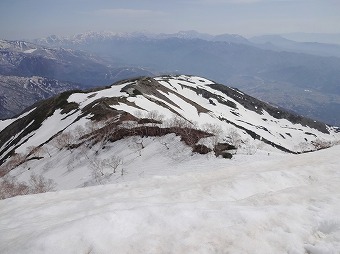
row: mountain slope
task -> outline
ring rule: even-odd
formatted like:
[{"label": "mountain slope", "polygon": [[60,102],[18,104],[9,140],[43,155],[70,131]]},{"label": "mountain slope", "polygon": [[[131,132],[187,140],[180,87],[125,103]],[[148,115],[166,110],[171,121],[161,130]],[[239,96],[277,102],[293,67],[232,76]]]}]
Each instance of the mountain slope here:
[{"label": "mountain slope", "polygon": [[[4,129],[0,132],[0,160],[2,164],[2,175],[9,173],[23,181],[28,181],[32,172],[44,175],[55,180],[59,189],[72,188],[109,182],[120,181],[125,178],[136,178],[140,172],[135,170],[142,163],[147,167],[156,157],[169,163],[175,158],[180,161],[190,158],[190,154],[197,152],[206,154],[212,151],[228,158],[230,154],[219,150],[222,144],[224,150],[238,150],[251,155],[261,146],[271,146],[269,150],[295,153],[324,148],[336,143],[340,138],[339,129],[288,112],[280,108],[270,106],[235,89],[220,85],[204,78],[180,75],[182,76],[165,76],[124,81],[108,87],[87,92],[67,92],[38,104],[31,110],[11,123],[7,121],[2,125]],[[151,172],[158,171],[152,167]],[[98,167],[103,171],[97,172]]]},{"label": "mountain slope", "polygon": [[104,60],[92,54],[77,50],[73,50],[62,48],[50,48],[22,41],[14,41],[0,40],[0,74],[10,76],[10,75],[23,77],[40,76],[52,79],[63,80],[78,83],[84,86],[94,86],[105,85],[123,79],[145,75],[150,75],[150,72],[136,67],[126,67],[122,65],[112,66],[112,62],[109,64]]},{"label": "mountain slope", "polygon": [[78,84],[39,77],[35,76],[31,77],[6,76],[0,75],[0,119],[10,118],[22,112],[26,108],[30,106],[36,102],[41,100],[46,99],[52,96],[68,90],[77,89],[81,87]]},{"label": "mountain slope", "polygon": [[52,49],[21,41],[12,41],[0,40],[1,66],[1,74],[5,75],[24,76],[33,76],[33,75],[52,78],[61,80],[65,80],[82,83],[88,79],[91,82],[96,82],[96,76],[104,76],[109,73],[109,69],[104,66],[97,60],[88,54],[79,51],[67,50],[62,48],[56,49]]}]

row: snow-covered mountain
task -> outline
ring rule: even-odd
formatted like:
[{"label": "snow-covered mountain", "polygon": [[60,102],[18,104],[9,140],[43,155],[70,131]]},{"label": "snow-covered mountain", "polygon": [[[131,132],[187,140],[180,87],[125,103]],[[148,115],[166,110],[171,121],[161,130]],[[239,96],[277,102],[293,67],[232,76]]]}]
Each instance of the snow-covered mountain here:
[{"label": "snow-covered mountain", "polygon": [[[2,165],[2,175],[9,174],[27,182],[33,172],[39,175],[43,175],[56,181],[58,189],[72,188],[102,183],[121,181],[121,174],[133,179],[141,173],[134,169],[147,167],[155,160],[163,160],[170,163],[174,157],[180,161],[194,153],[221,155],[230,158],[235,151],[251,154],[255,153],[259,146],[269,146],[271,150],[298,153],[328,147],[340,140],[339,129],[325,124],[290,113],[280,108],[274,107],[253,98],[235,89],[218,84],[204,78],[183,75],[179,76],[162,76],[154,78],[143,78],[121,82],[105,88],[86,92],[67,92],[37,104],[34,108],[13,120],[0,122],[0,161]],[[93,168],[102,168],[97,175],[91,174]],[[115,174],[105,171],[122,171]],[[151,167],[150,171],[156,170]]]},{"label": "snow-covered mountain", "polygon": [[[223,86],[202,77],[180,75],[128,80],[103,88],[87,91],[67,92],[42,102],[15,119],[0,121],[0,153],[1,163],[0,194],[2,199],[14,195],[59,190],[55,192],[17,197],[0,200],[0,252],[5,254],[28,253],[109,253],[113,251],[121,253],[254,253],[254,249],[260,253],[336,253],[339,249],[339,212],[340,206],[339,169],[339,145],[324,149],[340,142],[339,129],[289,113],[280,108],[270,106],[235,89]],[[81,187],[112,183],[111,185],[73,189]],[[322,149],[311,153],[295,154],[316,149]]]}]

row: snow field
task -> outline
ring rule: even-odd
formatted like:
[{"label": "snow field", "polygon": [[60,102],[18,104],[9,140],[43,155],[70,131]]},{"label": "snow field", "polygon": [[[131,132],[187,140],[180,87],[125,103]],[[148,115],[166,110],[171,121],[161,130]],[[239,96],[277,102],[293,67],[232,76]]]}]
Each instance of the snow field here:
[{"label": "snow field", "polygon": [[[251,156],[239,163],[228,163],[224,164],[225,160],[219,159],[202,161],[190,160],[183,164],[182,173],[149,177],[115,184],[27,196],[17,197],[0,201],[0,253],[7,253],[142,253],[314,253],[340,253],[340,179],[339,162],[340,145],[329,149],[301,155],[268,155],[264,153],[257,158]],[[194,168],[198,166],[205,171],[186,171],[189,167]],[[163,169],[165,165],[158,161],[158,169]]]}]

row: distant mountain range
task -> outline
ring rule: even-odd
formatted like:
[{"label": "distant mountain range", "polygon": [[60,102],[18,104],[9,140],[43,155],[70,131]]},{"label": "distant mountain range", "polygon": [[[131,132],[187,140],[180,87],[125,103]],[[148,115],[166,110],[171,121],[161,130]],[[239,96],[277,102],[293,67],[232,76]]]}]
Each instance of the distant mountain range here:
[{"label": "distant mountain range", "polygon": [[320,43],[296,42],[275,35],[256,37],[248,39],[238,35],[231,35],[227,34],[215,36],[194,31],[185,31],[173,34],[151,34],[135,33],[131,34],[99,33],[89,33],[79,34],[68,38],[53,36],[43,39],[35,40],[36,43],[44,44],[50,47],[65,47],[82,50],[96,54],[109,61],[114,61],[122,65],[132,65],[142,66],[155,73],[191,73],[207,77],[219,82],[231,85],[268,102],[282,106],[303,115],[321,120],[331,124],[340,125],[340,95],[340,57],[340,46]]},{"label": "distant mountain range", "polygon": [[91,32],[67,37],[50,36],[46,38],[34,40],[34,43],[1,41],[0,46],[1,59],[0,74],[7,76],[11,75],[26,77],[36,76],[76,83],[83,87],[95,87],[99,85],[107,85],[119,80],[132,77],[188,73],[202,76],[212,79],[217,82],[231,85],[272,104],[281,106],[297,113],[335,125],[340,125],[340,58],[336,57],[340,53],[339,46],[319,43],[305,43],[295,42],[279,36],[265,36],[247,39],[241,36],[225,34],[215,36],[194,31],[184,31],[179,33],[169,34],[146,34],[142,33],[118,34],[108,32],[102,33]]},{"label": "distant mountain range", "polygon": [[83,44],[87,44],[96,43],[99,41],[125,40],[128,39],[157,39],[157,40],[173,38],[184,39],[200,39],[210,41],[224,41],[236,43],[243,43],[247,44],[252,43],[245,38],[239,35],[235,34],[226,34],[216,35],[216,36],[191,30],[192,31],[181,31],[177,33],[170,34],[160,33],[162,34],[139,33],[140,32],[130,33],[124,33],[102,32],[90,32],[78,34],[71,36],[67,37],[63,37],[55,35],[52,35],[45,38],[38,38],[31,41],[39,45],[56,46],[63,46],[67,45],[71,48],[74,46],[79,46]]},{"label": "distant mountain range", "polygon": [[43,46],[22,41],[12,41],[0,40],[0,74],[9,76],[10,75],[26,77],[35,76],[47,77],[59,80],[65,80],[78,83],[83,86],[98,86],[108,84],[126,78],[149,74],[151,73],[142,69],[126,67],[120,65],[113,66],[113,63],[108,63],[100,57],[78,50],[66,49],[62,47],[54,48]]},{"label": "distant mountain range", "polygon": [[334,40],[329,39],[325,41],[331,41],[334,43],[324,43],[320,36],[314,36],[310,35],[309,38],[306,33],[306,38],[314,39],[320,39],[321,41],[316,40],[296,41],[288,38],[303,38],[302,34],[272,35],[255,36],[248,39],[240,35],[234,34],[227,34],[213,35],[205,33],[200,33],[191,29],[191,31],[183,31],[176,33],[169,34],[131,33],[96,32],[88,32],[67,37],[63,37],[52,35],[45,38],[38,38],[31,41],[37,44],[56,47],[62,47],[78,49],[82,49],[97,52],[98,48],[96,47],[92,48],[90,44],[96,44],[100,42],[104,44],[117,40],[148,40],[152,39],[159,40],[173,38],[184,39],[188,40],[197,39],[214,42],[226,42],[240,44],[245,44],[263,49],[279,51],[285,51],[309,54],[323,56],[333,56],[340,57],[340,35],[338,41],[333,34]]}]

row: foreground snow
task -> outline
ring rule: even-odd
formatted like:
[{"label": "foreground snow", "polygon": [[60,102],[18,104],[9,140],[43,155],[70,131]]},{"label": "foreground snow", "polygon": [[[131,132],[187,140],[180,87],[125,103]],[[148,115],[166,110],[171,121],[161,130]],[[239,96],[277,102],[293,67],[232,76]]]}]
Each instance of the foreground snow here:
[{"label": "foreground snow", "polygon": [[169,253],[339,253],[340,249],[340,145],[329,149],[302,155],[287,155],[267,156],[262,159],[224,166],[220,160],[206,160],[206,171],[176,175],[158,176],[122,183],[35,195],[18,197],[0,201],[0,253]]}]

